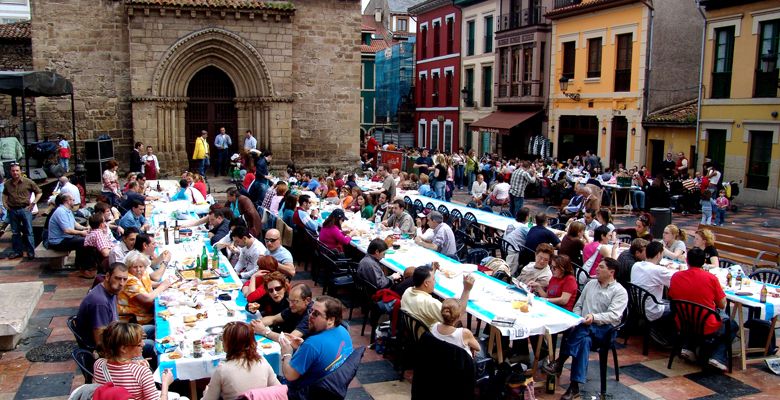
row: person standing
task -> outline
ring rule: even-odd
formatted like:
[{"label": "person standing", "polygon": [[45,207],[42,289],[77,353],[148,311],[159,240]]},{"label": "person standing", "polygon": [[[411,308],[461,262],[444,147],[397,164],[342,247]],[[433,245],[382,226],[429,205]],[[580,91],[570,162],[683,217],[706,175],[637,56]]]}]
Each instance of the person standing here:
[{"label": "person standing", "polygon": [[376,161],[378,154],[379,145],[376,139],[368,132],[366,140],[366,148],[367,158],[372,166],[378,165]]},{"label": "person standing", "polygon": [[3,193],[3,204],[7,207],[8,215],[13,233],[12,238],[13,253],[8,256],[9,259],[15,259],[21,257],[23,252],[27,251],[27,259],[31,260],[35,258],[34,247],[35,249],[32,225],[32,209],[41,198],[42,192],[40,188],[31,180],[22,176],[21,169],[19,164],[12,164],[10,168],[11,179],[5,181]]},{"label": "person standing", "polygon": [[684,180],[688,179],[689,173],[688,175],[689,164],[688,160],[685,156],[683,152],[678,152],[678,158],[676,162],[676,171],[678,176],[680,180]]},{"label": "person standing", "polygon": [[200,175],[205,177],[206,169],[209,164],[209,145],[207,141],[208,133],[205,129],[201,131],[201,136],[196,139],[194,151],[192,159],[199,163],[199,171]]},{"label": "person standing", "polygon": [[272,154],[270,151],[266,151],[261,155],[256,164],[255,183],[260,183],[260,193],[259,198],[264,199],[269,188],[272,177],[269,171],[269,164],[272,159]]},{"label": "person standing", "polygon": [[70,147],[68,142],[65,138],[65,136],[60,134],[58,137],[58,155],[59,165],[63,167],[66,173],[69,169],[69,159],[71,156],[71,152]]},{"label": "person standing", "polygon": [[666,159],[662,161],[663,176],[667,179],[671,179],[675,175],[676,171],[677,163],[673,160],[672,153],[670,152],[666,154]]},{"label": "person standing", "polygon": [[536,182],[536,171],[535,167],[530,165],[529,161],[522,161],[519,167],[511,174],[510,183],[510,214],[515,215],[517,211],[523,207],[525,191],[528,184]]},{"label": "person standing", "polygon": [[257,144],[257,140],[253,135],[251,130],[247,130],[245,133],[244,144],[243,148],[245,152],[248,152],[252,150],[256,149]]},{"label": "person standing", "polygon": [[132,151],[129,158],[129,172],[141,173],[142,169],[142,163],[141,159],[142,155],[140,150],[143,149],[143,142],[136,142]]},{"label": "person standing", "polygon": [[418,175],[427,174],[429,173],[429,169],[433,166],[433,161],[429,154],[429,149],[422,149],[421,155],[416,159],[414,163],[413,168],[419,168],[419,172]]},{"label": "person standing", "polygon": [[226,175],[227,162],[229,158],[229,147],[232,146],[232,139],[226,132],[225,127],[221,127],[220,132],[215,139],[214,145],[217,149],[217,161],[214,167],[215,178],[221,174]]},{"label": "person standing", "polygon": [[145,177],[150,180],[157,180],[158,174],[160,170],[159,162],[155,154],[153,154],[153,150],[152,146],[146,146],[146,154],[142,158],[142,172]]}]

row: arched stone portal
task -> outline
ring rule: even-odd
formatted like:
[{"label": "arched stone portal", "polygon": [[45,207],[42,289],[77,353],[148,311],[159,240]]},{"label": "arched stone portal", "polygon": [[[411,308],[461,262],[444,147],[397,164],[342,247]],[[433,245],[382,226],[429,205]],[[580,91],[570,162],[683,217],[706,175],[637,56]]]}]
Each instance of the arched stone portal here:
[{"label": "arched stone portal", "polygon": [[237,130],[234,136],[240,138],[246,130],[252,130],[258,141],[258,148],[271,149],[271,138],[272,134],[271,117],[276,102],[289,102],[288,98],[279,97],[274,90],[269,71],[259,52],[248,42],[232,32],[218,28],[207,28],[190,34],[178,41],[165,52],[156,69],[151,84],[151,97],[147,99],[156,103],[157,137],[158,152],[171,154],[171,163],[178,167],[185,166],[191,154],[187,154],[187,130],[186,111],[188,99],[187,88],[193,77],[204,68],[215,67],[225,73],[233,83],[235,91],[234,103],[237,110]]}]

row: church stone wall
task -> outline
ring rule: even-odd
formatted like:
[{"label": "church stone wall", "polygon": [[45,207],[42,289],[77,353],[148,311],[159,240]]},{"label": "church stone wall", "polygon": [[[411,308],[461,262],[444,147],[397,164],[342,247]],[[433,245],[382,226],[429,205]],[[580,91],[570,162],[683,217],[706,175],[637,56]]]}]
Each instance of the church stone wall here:
[{"label": "church stone wall", "polygon": [[[90,139],[108,133],[114,140],[114,153],[122,161],[126,161],[126,156],[131,151],[132,133],[129,98],[130,88],[129,60],[126,21],[123,2],[111,0],[31,0],[32,28],[33,66],[35,70],[53,70],[71,80],[74,86],[77,136],[79,140]],[[70,98],[37,98],[37,105],[39,137],[64,132],[70,132]]]},{"label": "church stone wall", "polygon": [[360,106],[360,29],[361,23],[360,2],[339,0],[296,0],[295,28],[293,42],[293,77],[295,102],[292,108],[292,155],[298,166],[322,169],[357,161],[359,156]]}]

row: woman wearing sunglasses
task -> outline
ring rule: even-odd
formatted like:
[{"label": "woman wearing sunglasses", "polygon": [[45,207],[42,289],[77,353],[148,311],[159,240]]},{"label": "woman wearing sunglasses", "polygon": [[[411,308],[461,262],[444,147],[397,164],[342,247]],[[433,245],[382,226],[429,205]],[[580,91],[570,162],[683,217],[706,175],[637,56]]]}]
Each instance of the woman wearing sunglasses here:
[{"label": "woman wearing sunglasses", "polygon": [[218,366],[203,394],[202,400],[214,400],[219,399],[232,400],[237,398],[243,393],[250,390],[272,386],[281,385],[270,364],[262,358],[258,352],[257,345],[252,328],[247,323],[235,321],[225,325],[223,333],[223,339],[226,361]]},{"label": "woman wearing sunglasses", "polygon": [[284,274],[278,271],[274,271],[261,277],[262,286],[257,287],[257,283],[258,279],[252,280],[249,285],[244,288],[248,303],[246,307],[247,311],[254,314],[259,311],[261,315],[276,315],[289,307],[288,297],[289,289],[289,283]]}]

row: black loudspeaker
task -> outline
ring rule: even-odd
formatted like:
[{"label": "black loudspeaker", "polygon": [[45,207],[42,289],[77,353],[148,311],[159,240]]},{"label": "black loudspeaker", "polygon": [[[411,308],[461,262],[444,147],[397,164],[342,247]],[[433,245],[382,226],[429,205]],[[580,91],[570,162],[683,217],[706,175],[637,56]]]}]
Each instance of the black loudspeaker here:
[{"label": "black loudspeaker", "polygon": [[98,183],[102,182],[102,175],[103,171],[107,168],[107,162],[113,159],[108,159],[106,160],[92,161],[92,160],[84,162],[84,165],[86,169],[86,182],[91,183]]},{"label": "black loudspeaker", "polygon": [[39,181],[44,180],[47,178],[47,174],[43,168],[33,168],[32,170],[31,168],[29,175],[29,179],[33,180],[34,181]]},{"label": "black loudspeaker", "polygon": [[84,152],[86,160],[91,161],[104,160],[114,158],[113,139],[106,139],[104,140],[90,140],[84,141]]}]

